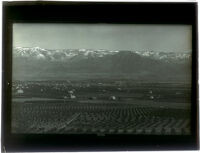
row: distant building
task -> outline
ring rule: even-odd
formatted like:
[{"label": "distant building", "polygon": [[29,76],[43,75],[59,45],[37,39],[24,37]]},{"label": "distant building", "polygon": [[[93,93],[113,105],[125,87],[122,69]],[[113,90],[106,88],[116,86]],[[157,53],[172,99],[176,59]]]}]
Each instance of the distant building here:
[{"label": "distant building", "polygon": [[151,98],[153,101],[154,97],[155,96],[150,96],[150,100]]},{"label": "distant building", "polygon": [[77,97],[75,95],[71,94],[70,97],[71,99],[75,99]]},{"label": "distant building", "polygon": [[73,94],[74,92],[75,91],[71,90],[67,92],[70,94]]},{"label": "distant building", "polygon": [[17,94],[23,94],[25,92],[21,89],[18,89],[17,92]]},{"label": "distant building", "polygon": [[68,99],[68,97],[66,96],[62,97],[65,99]]},{"label": "distant building", "polygon": [[111,96],[110,99],[112,100],[116,100],[116,97],[115,96]]}]

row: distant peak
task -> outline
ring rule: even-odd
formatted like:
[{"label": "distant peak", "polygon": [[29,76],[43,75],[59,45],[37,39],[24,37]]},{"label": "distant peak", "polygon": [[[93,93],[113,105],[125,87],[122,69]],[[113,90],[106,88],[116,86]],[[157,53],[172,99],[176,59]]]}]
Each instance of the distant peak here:
[{"label": "distant peak", "polygon": [[85,48],[77,49],[44,49],[38,46],[32,47],[21,47],[19,46],[14,48],[14,56],[17,57],[30,57],[34,58],[39,59],[58,60],[66,60],[74,57],[75,56],[80,56],[80,58],[96,58],[101,57],[101,58],[107,55],[114,55],[119,53],[119,55],[128,55],[135,54],[139,55],[143,57],[153,58],[154,59],[167,61],[174,60],[187,59],[191,57],[191,52],[168,52],[148,50],[144,51],[134,50],[116,50],[96,49],[83,49]]}]

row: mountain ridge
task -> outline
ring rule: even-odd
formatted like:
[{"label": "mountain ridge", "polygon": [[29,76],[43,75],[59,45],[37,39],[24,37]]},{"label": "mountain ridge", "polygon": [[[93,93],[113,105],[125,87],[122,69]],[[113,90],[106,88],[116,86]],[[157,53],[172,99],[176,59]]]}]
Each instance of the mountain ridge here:
[{"label": "mountain ridge", "polygon": [[[38,47],[33,48],[15,48],[13,54],[14,52],[13,61],[13,79],[27,79],[46,78],[57,79],[62,78],[66,79],[70,78],[74,79],[75,78],[79,79],[84,78],[92,78],[96,77],[103,78],[112,78],[116,77],[123,78],[129,78],[137,80],[152,80],[156,81],[177,80],[186,80],[186,81],[191,79],[191,59],[189,54],[182,56],[179,54],[166,53],[166,58],[156,58],[152,52],[146,52],[145,51],[146,55],[142,55],[133,51],[110,51],[106,50],[76,49],[50,50],[43,49]],[[159,54],[155,53],[155,55],[163,55],[163,53]],[[173,57],[175,54],[178,56]]]},{"label": "mountain ridge", "polygon": [[55,50],[45,49],[38,47],[16,47],[13,49],[14,57],[24,57],[28,58],[29,57],[39,59],[46,59],[54,61],[58,61],[60,60],[62,61],[67,60],[74,57],[75,56],[82,56],[83,58],[96,57],[103,57],[107,55],[112,55],[116,54],[120,52],[128,52],[135,53],[141,56],[145,57],[149,57],[153,59],[162,60],[164,60],[170,62],[174,60],[182,60],[191,58],[191,53],[189,52],[165,52],[159,51],[161,52],[151,51],[138,51],[130,50],[125,51],[121,50],[114,50],[96,49],[98,50],[90,49],[57,49]]}]

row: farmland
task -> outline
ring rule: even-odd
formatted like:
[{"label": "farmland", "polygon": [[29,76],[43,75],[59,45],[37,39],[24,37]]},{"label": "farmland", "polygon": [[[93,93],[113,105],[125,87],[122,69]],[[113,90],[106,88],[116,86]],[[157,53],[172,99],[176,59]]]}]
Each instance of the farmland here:
[{"label": "farmland", "polygon": [[93,80],[71,81],[36,81],[32,82],[26,81],[23,82],[19,81],[13,82],[12,87],[13,94],[12,111],[12,133],[29,133],[82,134],[95,134],[99,135],[114,134],[124,134],[175,135],[186,135],[190,134],[190,117],[191,89],[190,85],[183,83],[140,83],[129,80]]}]

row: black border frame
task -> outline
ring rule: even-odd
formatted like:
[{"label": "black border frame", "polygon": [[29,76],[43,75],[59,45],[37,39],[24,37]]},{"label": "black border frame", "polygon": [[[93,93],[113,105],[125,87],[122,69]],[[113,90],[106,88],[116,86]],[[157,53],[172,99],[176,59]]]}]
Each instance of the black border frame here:
[{"label": "black border frame", "polygon": [[[2,145],[1,151],[6,150],[7,152],[20,151],[73,151],[115,151],[148,150],[195,150],[199,149],[198,114],[198,87],[197,83],[198,75],[198,62],[197,27],[197,3],[192,2],[184,3],[166,3],[118,2],[61,2],[36,1],[32,2],[3,2],[3,51],[2,84],[3,88],[2,93]],[[192,97],[191,120],[192,134],[189,136],[169,136],[153,135],[149,136],[141,135],[108,135],[101,137],[94,135],[68,135],[46,134],[11,134],[11,94],[12,72],[12,23],[32,23],[93,23],[140,24],[181,24],[192,25]]]}]

